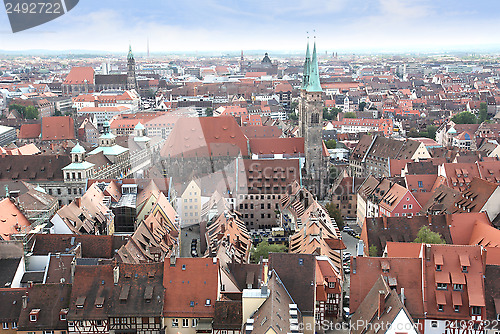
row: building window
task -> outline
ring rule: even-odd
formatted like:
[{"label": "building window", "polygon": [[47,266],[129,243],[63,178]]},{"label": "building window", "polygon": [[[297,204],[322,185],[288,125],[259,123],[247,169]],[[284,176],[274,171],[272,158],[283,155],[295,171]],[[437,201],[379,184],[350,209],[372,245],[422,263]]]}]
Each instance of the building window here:
[{"label": "building window", "polygon": [[3,328],[4,330],[9,329],[8,323],[7,322],[3,322]]},{"label": "building window", "polygon": [[447,288],[447,284],[445,283],[437,283],[437,289],[440,290],[446,290]]},{"label": "building window", "polygon": [[436,265],[436,271],[441,271],[442,270],[442,266],[440,265]]},{"label": "building window", "polygon": [[172,326],[173,328],[177,328],[178,326],[178,319],[172,319]]},{"label": "building window", "polygon": [[467,273],[468,271],[468,267],[466,266],[462,266],[462,271],[463,273]]},{"label": "building window", "polygon": [[412,204],[409,204],[408,207],[408,209],[412,209]]},{"label": "building window", "polygon": [[461,284],[454,284],[453,286],[453,290],[456,291],[462,291],[463,287],[463,285]]},{"label": "building window", "polygon": [[192,319],[192,327],[197,327],[198,321],[198,319]]},{"label": "building window", "polygon": [[407,209],[407,205],[403,205],[403,209]]},{"label": "building window", "polygon": [[472,309],[472,315],[481,315],[481,307],[477,306],[473,306]]},{"label": "building window", "polygon": [[37,320],[37,316],[33,314],[31,314],[30,317],[30,321],[32,322],[36,322]]},{"label": "building window", "polygon": [[444,312],[444,305],[438,305],[438,311],[440,312]]},{"label": "building window", "polygon": [[182,327],[189,327],[189,319],[185,318],[183,318],[182,321]]},{"label": "building window", "polygon": [[454,306],[454,311],[457,312],[461,311],[460,310],[459,306],[457,305]]},{"label": "building window", "polygon": [[12,329],[17,329],[18,328],[17,323],[18,322],[12,322]]},{"label": "building window", "polygon": [[211,302],[211,300],[210,299],[206,299],[205,307],[206,306],[210,306]]},{"label": "building window", "polygon": [[335,282],[328,282],[328,287],[333,289],[334,287],[335,289]]}]

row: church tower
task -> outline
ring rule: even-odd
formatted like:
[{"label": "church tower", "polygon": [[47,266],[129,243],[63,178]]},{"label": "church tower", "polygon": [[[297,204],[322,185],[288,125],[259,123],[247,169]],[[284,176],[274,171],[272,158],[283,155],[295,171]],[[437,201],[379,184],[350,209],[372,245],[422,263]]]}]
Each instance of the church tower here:
[{"label": "church tower", "polygon": [[326,160],[323,155],[322,127],[323,119],[323,108],[322,89],[320,83],[318,63],[316,48],[315,41],[311,58],[308,43],[306,53],[306,58],[304,64],[304,74],[301,88],[299,104],[299,127],[300,135],[304,138],[305,146],[305,161],[302,172],[304,184],[318,199],[323,199],[326,194],[326,187],[328,174],[327,171]]},{"label": "church tower", "polygon": [[127,58],[127,90],[130,90],[135,89],[137,92],[137,85],[135,69],[135,61],[130,44],[129,46],[129,50]]}]

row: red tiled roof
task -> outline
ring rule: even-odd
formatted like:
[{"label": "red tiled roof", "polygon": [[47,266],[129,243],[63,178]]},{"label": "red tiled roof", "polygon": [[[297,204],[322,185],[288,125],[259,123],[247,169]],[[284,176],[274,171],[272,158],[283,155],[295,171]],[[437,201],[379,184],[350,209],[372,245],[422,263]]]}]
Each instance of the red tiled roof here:
[{"label": "red tiled roof", "polygon": [[19,139],[35,139],[39,137],[41,132],[41,124],[22,124],[20,130],[19,135]]},{"label": "red tiled roof", "polygon": [[[357,257],[356,260],[351,260],[350,312],[355,312],[372,287],[380,276],[396,278],[397,283],[396,292],[401,294],[401,288],[404,288],[405,297],[407,301],[406,306],[412,317],[423,317],[422,290],[422,264],[420,258],[388,258],[366,257]],[[384,261],[389,264],[389,273],[382,272],[382,262]]]},{"label": "red tiled roof", "polygon": [[86,79],[88,84],[94,84],[94,69],[91,67],[73,67],[70,72],[67,76],[64,82],[64,84],[84,84]]},{"label": "red tiled roof", "polygon": [[66,116],[54,116],[52,117],[42,117],[42,123],[41,128],[42,140],[62,140],[75,139],[75,135],[74,122],[72,117]]},{"label": "red tiled roof", "polygon": [[10,240],[12,234],[21,233],[27,232],[27,229],[30,225],[28,221],[22,213],[14,204],[9,198],[5,198],[0,201],[0,239],[6,240]]},{"label": "red tiled roof", "polygon": [[248,155],[247,139],[238,125],[234,117],[224,116],[219,117],[183,118],[178,120],[163,147],[160,154],[164,157],[181,157],[191,157],[224,156],[237,156],[240,154],[244,156]]},{"label": "red tiled roof", "polygon": [[[219,272],[219,264],[218,260],[210,258],[180,258],[175,261],[174,267],[167,261],[165,261],[163,283],[165,290],[165,296],[163,310],[164,317],[185,317],[212,318],[214,315],[214,306],[218,296]],[[206,305],[209,301],[210,305]]]},{"label": "red tiled roof", "polygon": [[250,138],[250,149],[253,154],[263,155],[268,154],[304,154],[304,138]]}]

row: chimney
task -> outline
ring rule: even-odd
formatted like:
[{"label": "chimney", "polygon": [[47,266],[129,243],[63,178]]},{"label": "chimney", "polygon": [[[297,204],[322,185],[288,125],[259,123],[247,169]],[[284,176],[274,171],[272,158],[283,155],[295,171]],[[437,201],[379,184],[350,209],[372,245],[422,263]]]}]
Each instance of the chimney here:
[{"label": "chimney", "polygon": [[70,266],[71,274],[71,283],[73,283],[74,279],[75,272],[76,266],[76,258],[74,258],[71,263],[71,268]]},{"label": "chimney", "polygon": [[22,308],[25,309],[27,308],[28,295],[27,291],[25,296],[24,294],[22,297]]},{"label": "chimney", "polygon": [[425,246],[425,253],[426,261],[430,261],[431,253],[431,245],[427,244],[423,245]]},{"label": "chimney", "polygon": [[33,281],[28,281],[27,284],[28,289],[31,289],[33,286]]},{"label": "chimney", "polygon": [[268,292],[267,287],[267,285],[263,284],[261,287],[261,295],[263,295],[267,296]]},{"label": "chimney", "polygon": [[405,304],[405,300],[404,287],[402,287],[401,290],[401,301],[404,306]]},{"label": "chimney", "polygon": [[379,293],[378,310],[378,318],[379,320],[384,311],[385,307],[385,292],[382,290],[380,290]]},{"label": "chimney", "polygon": [[387,217],[385,216],[382,217],[384,228],[385,229],[389,228],[387,226]]},{"label": "chimney", "polygon": [[428,225],[431,226],[432,226],[432,215],[429,215],[427,216],[428,220]]},{"label": "chimney", "polygon": [[172,253],[170,257],[170,266],[175,266],[176,264],[176,258],[174,253]]},{"label": "chimney", "polygon": [[119,267],[120,266],[116,265],[115,266],[113,269],[113,275],[114,285],[117,285],[119,280]]}]

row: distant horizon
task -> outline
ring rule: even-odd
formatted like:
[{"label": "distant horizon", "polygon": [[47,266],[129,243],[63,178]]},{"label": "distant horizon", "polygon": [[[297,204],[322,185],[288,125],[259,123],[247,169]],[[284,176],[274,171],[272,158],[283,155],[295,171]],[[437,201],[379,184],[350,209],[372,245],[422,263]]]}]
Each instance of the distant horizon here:
[{"label": "distant horizon", "polygon": [[1,53],[28,53],[40,50],[47,53],[76,51],[86,53],[126,54],[130,42],[136,55],[146,54],[148,39],[150,54],[211,54],[238,53],[242,50],[258,50],[264,52],[295,55],[305,51],[307,36],[312,40],[316,35],[319,53],[358,54],[398,54],[463,52],[478,53],[491,53],[500,52],[500,36],[491,32],[500,31],[500,21],[496,15],[500,10],[500,2],[485,0],[468,1],[462,0],[326,0],[242,0],[237,2],[229,0],[188,0],[180,2],[157,0],[144,0],[140,2],[129,0],[84,0],[63,16],[34,28],[12,34],[6,11],[0,9],[0,25]]},{"label": "distant horizon", "polygon": [[[495,48],[473,49],[462,49],[458,48],[454,49],[432,50],[408,50],[404,51],[390,50],[352,50],[336,51],[322,50],[318,48],[319,57],[323,59],[333,57],[333,53],[337,53],[338,57],[359,56],[437,56],[443,55],[452,56],[491,56],[500,55],[500,46]],[[150,57],[161,56],[166,56],[233,57],[240,57],[242,51],[245,57],[249,56],[254,57],[263,56],[267,52],[271,58],[276,57],[299,57],[304,56],[305,50],[279,50],[255,49],[257,50],[204,50],[194,51],[188,50],[166,51],[160,51],[150,52]],[[128,49],[122,52],[117,51],[70,49],[66,50],[46,49],[20,50],[4,50],[0,49],[0,55],[13,56],[88,56],[108,57],[111,56],[124,57],[128,54]],[[136,58],[143,58],[147,57],[147,52],[133,52]]]}]

